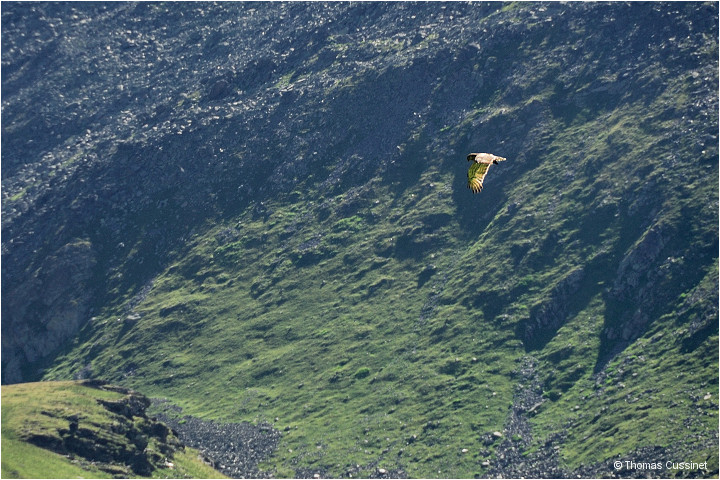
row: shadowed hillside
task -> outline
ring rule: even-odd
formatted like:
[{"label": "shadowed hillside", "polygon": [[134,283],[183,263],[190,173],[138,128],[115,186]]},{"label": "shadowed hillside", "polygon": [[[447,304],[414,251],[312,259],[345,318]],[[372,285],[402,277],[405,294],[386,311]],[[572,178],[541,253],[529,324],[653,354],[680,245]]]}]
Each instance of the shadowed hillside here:
[{"label": "shadowed hillside", "polygon": [[[195,419],[271,425],[282,434],[275,451],[254,473],[273,476],[394,477],[628,477],[717,476],[718,386],[718,8],[716,3],[81,3],[2,3],[2,383],[38,380],[100,378],[134,388]],[[508,160],[492,168],[479,195],[466,189],[468,152],[492,152]],[[616,460],[695,462],[691,470],[613,468]]]}]

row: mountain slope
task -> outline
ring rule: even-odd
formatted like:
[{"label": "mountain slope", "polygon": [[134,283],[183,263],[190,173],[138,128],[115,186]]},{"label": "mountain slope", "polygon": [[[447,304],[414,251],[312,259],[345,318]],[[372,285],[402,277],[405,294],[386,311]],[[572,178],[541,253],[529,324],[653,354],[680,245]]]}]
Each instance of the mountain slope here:
[{"label": "mountain slope", "polygon": [[[191,415],[225,421],[268,421],[284,433],[279,448],[264,467],[278,475],[403,475],[427,477],[611,475],[613,459],[711,462],[690,475],[717,473],[717,282],[718,153],[716,4],[225,4],[217,5],[113,4],[78,6],[7,4],[3,12],[3,380],[102,377],[172,401]],[[465,187],[466,153],[485,150],[509,158],[492,171],[480,196]],[[671,477],[688,472],[648,472]]]}]

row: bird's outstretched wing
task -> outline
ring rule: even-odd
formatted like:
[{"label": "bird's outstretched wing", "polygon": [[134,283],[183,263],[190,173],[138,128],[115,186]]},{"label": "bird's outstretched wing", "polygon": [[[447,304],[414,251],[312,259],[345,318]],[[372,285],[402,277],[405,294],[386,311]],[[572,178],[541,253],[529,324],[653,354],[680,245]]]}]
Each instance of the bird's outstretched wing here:
[{"label": "bird's outstretched wing", "polygon": [[473,193],[478,193],[482,191],[484,179],[488,171],[491,164],[481,163],[477,163],[473,162],[470,167],[468,171],[468,188],[471,189]]}]

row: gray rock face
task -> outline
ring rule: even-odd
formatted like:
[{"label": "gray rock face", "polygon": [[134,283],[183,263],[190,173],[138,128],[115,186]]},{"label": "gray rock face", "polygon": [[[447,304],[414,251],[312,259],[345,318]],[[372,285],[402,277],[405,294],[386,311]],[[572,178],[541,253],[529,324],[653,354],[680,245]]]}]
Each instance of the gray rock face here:
[{"label": "gray rock face", "polygon": [[639,242],[631,248],[631,249],[621,261],[617,271],[617,275],[613,287],[613,295],[617,298],[625,300],[633,297],[641,283],[641,277],[649,272],[655,261],[667,242],[666,239],[667,235],[661,226],[654,226],[648,230]]},{"label": "gray rock face", "polygon": [[89,318],[89,304],[90,294],[86,287],[86,283],[91,278],[96,259],[91,245],[88,241],[78,240],[62,247],[42,261],[41,265],[19,284],[10,289],[3,296],[2,346],[3,352],[3,383],[19,382],[22,378],[22,365],[37,362],[54,353],[63,343],[76,334],[78,330]]},{"label": "gray rock face", "polygon": [[569,314],[569,305],[573,296],[578,290],[585,275],[584,269],[580,267],[569,272],[552,290],[547,302],[534,309],[529,320],[520,323],[518,327],[519,334],[528,349],[539,348],[564,324]]}]

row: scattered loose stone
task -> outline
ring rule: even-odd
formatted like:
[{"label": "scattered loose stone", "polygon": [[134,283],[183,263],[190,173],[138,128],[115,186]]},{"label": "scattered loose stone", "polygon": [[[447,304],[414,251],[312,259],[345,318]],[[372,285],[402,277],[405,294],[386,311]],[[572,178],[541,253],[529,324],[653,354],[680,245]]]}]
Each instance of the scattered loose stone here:
[{"label": "scattered loose stone", "polygon": [[[281,433],[268,424],[255,425],[248,423],[220,423],[212,421],[206,421],[190,416],[179,416],[160,413],[156,417],[177,432],[178,437],[184,444],[197,449],[215,465],[212,466],[231,478],[269,478],[273,474],[258,469],[258,464],[265,459],[276,449],[281,437]],[[177,413],[178,409],[163,405],[165,411],[172,410]]]}]

